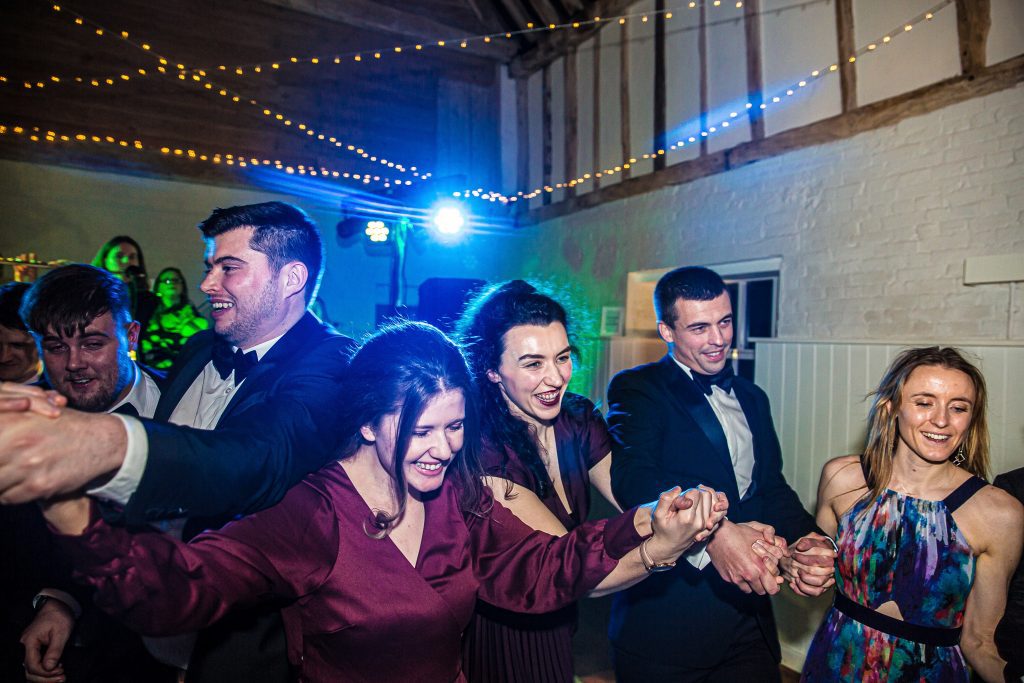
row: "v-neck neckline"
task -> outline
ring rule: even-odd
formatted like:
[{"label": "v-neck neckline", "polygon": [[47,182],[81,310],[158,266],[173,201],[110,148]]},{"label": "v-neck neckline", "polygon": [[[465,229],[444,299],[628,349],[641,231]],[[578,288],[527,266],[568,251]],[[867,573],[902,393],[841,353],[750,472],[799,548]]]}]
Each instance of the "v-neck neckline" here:
[{"label": "v-neck neckline", "polygon": [[[383,538],[378,540],[386,542],[391,549],[401,557],[402,561],[422,576],[421,570],[424,557],[424,550],[428,536],[428,505],[422,502],[423,512],[423,522],[415,562],[411,562],[408,557],[391,537],[390,533],[385,534]],[[359,499],[365,512],[364,519],[368,522],[374,518],[374,511],[345,467],[344,461],[338,461],[339,468],[355,494]]]}]

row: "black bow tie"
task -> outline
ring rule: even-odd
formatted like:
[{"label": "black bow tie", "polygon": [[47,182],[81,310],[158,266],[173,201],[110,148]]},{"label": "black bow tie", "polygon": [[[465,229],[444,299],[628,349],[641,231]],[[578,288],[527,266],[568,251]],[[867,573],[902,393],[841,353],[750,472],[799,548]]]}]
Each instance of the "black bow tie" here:
[{"label": "black bow tie", "polygon": [[139,417],[140,415],[137,409],[130,403],[125,403],[120,406],[112,411],[114,413],[128,416]]},{"label": "black bow tie", "polygon": [[706,396],[712,395],[712,387],[716,385],[720,387],[726,393],[730,392],[735,378],[734,372],[731,364],[727,363],[723,369],[714,375],[707,375],[701,374],[695,371],[691,373],[694,381]]},{"label": "black bow tie", "polygon": [[215,344],[213,349],[212,360],[215,368],[222,379],[226,379],[233,371],[235,373],[234,380],[236,385],[240,384],[246,376],[258,363],[258,357],[255,351],[243,352],[240,348],[233,352],[230,345],[225,342]]}]

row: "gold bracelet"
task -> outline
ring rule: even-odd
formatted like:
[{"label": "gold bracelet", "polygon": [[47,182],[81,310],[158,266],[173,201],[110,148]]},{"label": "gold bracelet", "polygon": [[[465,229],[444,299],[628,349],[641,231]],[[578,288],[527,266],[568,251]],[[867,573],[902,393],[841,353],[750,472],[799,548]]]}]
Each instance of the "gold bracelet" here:
[{"label": "gold bracelet", "polygon": [[658,563],[653,560],[647,551],[646,546],[651,537],[647,537],[639,546],[639,553],[645,569],[648,574],[667,571],[676,566],[676,561]]}]

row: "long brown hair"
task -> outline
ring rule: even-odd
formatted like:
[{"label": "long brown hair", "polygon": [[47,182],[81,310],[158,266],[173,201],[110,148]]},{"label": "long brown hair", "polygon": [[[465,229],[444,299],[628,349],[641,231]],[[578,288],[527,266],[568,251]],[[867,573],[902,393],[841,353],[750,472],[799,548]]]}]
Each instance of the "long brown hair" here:
[{"label": "long brown hair", "polygon": [[987,423],[987,392],[984,378],[979,370],[955,348],[933,346],[902,351],[891,363],[875,392],[868,418],[869,429],[866,446],[861,457],[861,466],[871,497],[879,495],[888,484],[892,473],[892,462],[898,439],[897,421],[903,389],[910,374],[918,367],[935,366],[961,371],[971,379],[976,395],[970,424],[962,442],[965,459],[960,466],[979,477],[987,478],[989,463],[989,439]]}]

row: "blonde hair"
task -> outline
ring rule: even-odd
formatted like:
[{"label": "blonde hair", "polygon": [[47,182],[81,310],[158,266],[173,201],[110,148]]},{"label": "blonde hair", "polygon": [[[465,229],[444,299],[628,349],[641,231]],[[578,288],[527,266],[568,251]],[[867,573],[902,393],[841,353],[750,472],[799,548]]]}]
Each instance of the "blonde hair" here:
[{"label": "blonde hair", "polygon": [[976,392],[971,422],[961,443],[965,459],[959,466],[980,477],[987,478],[989,463],[989,439],[987,423],[987,392],[984,378],[979,370],[955,348],[934,346],[903,351],[891,363],[875,392],[868,418],[869,431],[865,448],[860,460],[866,483],[872,497],[879,495],[888,484],[892,473],[892,461],[898,439],[897,421],[903,389],[910,374],[919,367],[936,366],[961,371],[971,379]]}]

